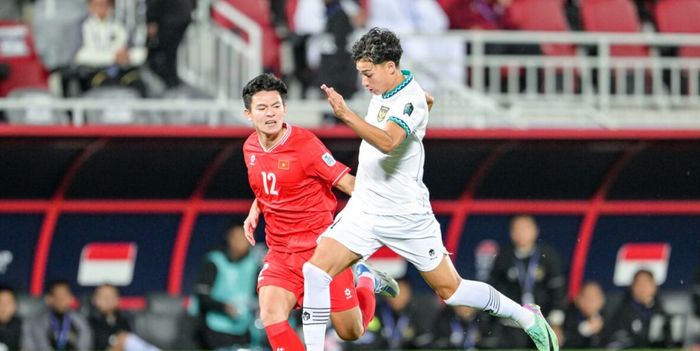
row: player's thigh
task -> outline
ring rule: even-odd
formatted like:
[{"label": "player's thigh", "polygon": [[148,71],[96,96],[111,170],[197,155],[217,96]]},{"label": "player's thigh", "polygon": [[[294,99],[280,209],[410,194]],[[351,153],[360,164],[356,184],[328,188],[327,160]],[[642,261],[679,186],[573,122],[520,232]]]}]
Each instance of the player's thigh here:
[{"label": "player's thigh", "polygon": [[354,277],[351,269],[346,269],[332,279],[330,286],[331,308],[331,319],[338,335],[344,340],[356,340],[363,334],[362,317],[359,307],[359,303],[354,282]]},{"label": "player's thigh", "polygon": [[291,311],[297,304],[297,298],[294,293],[282,287],[271,285],[261,286],[259,290],[259,298],[260,314],[263,325],[267,326],[287,320]]},{"label": "player's thigh", "polygon": [[413,214],[409,215],[379,216],[375,224],[375,228],[380,238],[381,243],[387,246],[412,264],[421,272],[431,271],[438,267],[442,260],[448,253],[443,244],[440,226],[432,214]]},{"label": "player's thigh", "polygon": [[444,301],[453,295],[459,286],[462,280],[459,274],[456,270],[449,256],[444,255],[442,260],[436,268],[430,271],[419,272],[426,282]]},{"label": "player's thigh", "polygon": [[347,207],[337,215],[334,222],[322,235],[313,257],[310,261],[316,266],[334,276],[360,258],[366,259],[380,248],[381,244],[372,229],[372,224],[367,218],[368,216],[354,208]]}]

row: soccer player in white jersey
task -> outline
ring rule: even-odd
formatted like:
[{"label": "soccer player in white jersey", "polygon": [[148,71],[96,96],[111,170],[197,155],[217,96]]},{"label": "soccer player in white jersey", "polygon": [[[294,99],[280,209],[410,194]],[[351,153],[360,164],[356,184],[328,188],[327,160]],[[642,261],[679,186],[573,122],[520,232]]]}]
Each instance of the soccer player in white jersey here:
[{"label": "soccer player in white jersey", "polygon": [[[399,64],[402,53],[400,42],[394,33],[384,29],[373,28],[353,45],[352,54],[364,86],[373,94],[366,117],[362,118],[349,109],[342,96],[331,87],[322,86],[335,115],[352,129],[362,138],[354,192],[345,209],[337,215],[333,224],[323,233],[313,256],[303,267],[304,278],[303,327],[307,351],[322,351],[330,306],[329,287],[332,277],[359,260],[368,258],[384,244],[410,262],[418,269],[425,280],[447,304],[466,306],[486,311],[497,316],[514,320],[533,340],[539,351],[555,351],[559,349],[557,338],[536,305],[521,306],[483,282],[462,279],[454,267],[443,244],[439,225],[431,209],[428,191],[422,180],[425,153],[422,142],[428,121],[428,109],[425,93],[409,71],[400,71]],[[397,287],[382,281],[376,281],[387,292],[393,295],[399,294]],[[361,276],[367,272],[367,265],[357,265],[356,274]]]}]

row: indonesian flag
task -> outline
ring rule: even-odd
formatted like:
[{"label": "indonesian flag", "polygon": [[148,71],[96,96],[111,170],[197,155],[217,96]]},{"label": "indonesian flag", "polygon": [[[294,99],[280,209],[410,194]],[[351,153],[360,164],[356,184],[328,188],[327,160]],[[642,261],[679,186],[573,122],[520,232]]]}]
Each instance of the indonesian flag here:
[{"label": "indonesian flag", "polygon": [[629,286],[636,272],[642,269],[650,271],[654,276],[656,283],[659,285],[665,282],[671,250],[670,244],[666,243],[628,243],[621,246],[618,252],[615,268],[614,277],[614,284],[618,286]]},{"label": "indonesian flag", "polygon": [[384,272],[395,278],[400,278],[405,276],[407,268],[407,264],[406,260],[385,246],[383,246],[367,260],[372,267]]},{"label": "indonesian flag", "polygon": [[137,253],[137,245],[132,242],[95,242],[85,245],[82,251],[78,273],[78,283],[83,286],[96,286],[104,283],[108,283],[118,286],[124,286],[128,285],[132,282],[135,262]]}]

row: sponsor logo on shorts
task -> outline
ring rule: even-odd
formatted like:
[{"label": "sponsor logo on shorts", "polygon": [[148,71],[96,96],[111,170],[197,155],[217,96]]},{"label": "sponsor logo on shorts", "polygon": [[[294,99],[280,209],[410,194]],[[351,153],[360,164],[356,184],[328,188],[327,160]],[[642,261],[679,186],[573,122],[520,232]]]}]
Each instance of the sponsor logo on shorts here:
[{"label": "sponsor logo on shorts", "polygon": [[263,266],[258,275],[258,279],[257,277],[258,282],[262,281],[264,279],[263,272],[267,269],[269,268],[269,263],[265,262]]},{"label": "sponsor logo on shorts", "polygon": [[430,249],[428,252],[428,253],[431,258],[432,259],[436,258],[436,254],[434,249]]},{"label": "sponsor logo on shorts", "polygon": [[346,299],[351,299],[352,297],[352,293],[350,288],[346,288],[344,292]]}]

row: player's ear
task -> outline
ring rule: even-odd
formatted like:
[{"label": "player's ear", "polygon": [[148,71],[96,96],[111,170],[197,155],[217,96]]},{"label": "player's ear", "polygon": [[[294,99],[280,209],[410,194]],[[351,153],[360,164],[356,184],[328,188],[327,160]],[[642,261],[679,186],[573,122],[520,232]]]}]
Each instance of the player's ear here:
[{"label": "player's ear", "polygon": [[251,113],[249,109],[245,108],[247,109],[244,109],[244,115],[247,120],[252,121]]}]

